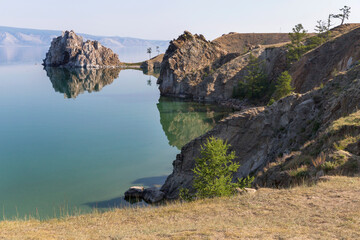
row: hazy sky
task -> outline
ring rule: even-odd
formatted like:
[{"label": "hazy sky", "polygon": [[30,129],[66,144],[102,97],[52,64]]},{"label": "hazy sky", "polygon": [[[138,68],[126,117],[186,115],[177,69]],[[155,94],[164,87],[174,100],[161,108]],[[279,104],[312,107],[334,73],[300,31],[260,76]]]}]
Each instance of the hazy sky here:
[{"label": "hazy sky", "polygon": [[321,19],[326,20],[329,13],[337,13],[339,8],[345,5],[352,6],[349,22],[360,22],[360,0],[219,0],[183,0],[179,1],[163,0],[85,0],[0,0],[0,26],[7,26],[29,28],[59,30],[74,30],[78,32],[99,35],[131,37],[150,39],[174,39],[186,29],[194,33],[201,33],[207,38],[211,40],[225,33],[232,32],[289,32],[295,24],[302,23],[307,30],[313,31],[316,21]]}]

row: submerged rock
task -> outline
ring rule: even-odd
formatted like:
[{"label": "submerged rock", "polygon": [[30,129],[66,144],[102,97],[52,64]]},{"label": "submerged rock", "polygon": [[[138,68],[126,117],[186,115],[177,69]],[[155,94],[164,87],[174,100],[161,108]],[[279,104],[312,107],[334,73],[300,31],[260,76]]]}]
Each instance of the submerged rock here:
[{"label": "submerged rock", "polygon": [[120,62],[117,54],[116,54],[110,49],[101,45],[98,41],[89,41],[84,42],[82,37],[77,35],[72,31],[65,31],[60,37],[54,38],[43,62],[44,66],[60,67],[58,66],[67,67],[92,68],[111,67],[115,67],[120,66]]}]

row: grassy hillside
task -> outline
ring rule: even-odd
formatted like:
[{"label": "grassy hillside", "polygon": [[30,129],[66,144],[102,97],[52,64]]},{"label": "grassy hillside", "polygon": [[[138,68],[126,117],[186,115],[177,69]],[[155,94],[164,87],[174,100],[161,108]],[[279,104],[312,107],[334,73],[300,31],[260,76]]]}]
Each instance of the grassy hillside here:
[{"label": "grassy hillside", "polygon": [[261,189],[252,195],[238,195],[227,199],[221,198],[204,200],[188,203],[175,203],[160,207],[151,207],[136,209],[118,209],[101,214],[97,213],[61,219],[55,219],[42,222],[36,220],[8,221],[0,222],[0,239],[170,239],[235,239],[239,238],[278,239],[360,239],[360,177],[329,177],[313,186],[301,186],[288,189]]}]

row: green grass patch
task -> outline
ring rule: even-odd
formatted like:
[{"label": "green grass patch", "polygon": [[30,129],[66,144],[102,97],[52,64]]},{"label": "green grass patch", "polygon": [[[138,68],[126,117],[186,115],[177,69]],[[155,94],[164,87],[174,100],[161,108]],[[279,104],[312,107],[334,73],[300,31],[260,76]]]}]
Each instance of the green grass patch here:
[{"label": "green grass patch", "polygon": [[289,175],[296,178],[304,178],[308,176],[309,176],[309,174],[308,167],[304,165],[296,169],[292,170],[290,170]]},{"label": "green grass patch", "polygon": [[346,135],[345,138],[334,143],[333,146],[336,150],[341,151],[339,150],[344,150],[346,149],[348,145],[355,143],[360,140],[360,135],[354,136],[352,136]]},{"label": "green grass patch", "polygon": [[344,127],[344,126],[359,127],[360,127],[360,111],[355,112],[345,117],[339,118],[338,120],[334,121],[332,125],[330,127],[330,131],[333,132],[337,131]]}]

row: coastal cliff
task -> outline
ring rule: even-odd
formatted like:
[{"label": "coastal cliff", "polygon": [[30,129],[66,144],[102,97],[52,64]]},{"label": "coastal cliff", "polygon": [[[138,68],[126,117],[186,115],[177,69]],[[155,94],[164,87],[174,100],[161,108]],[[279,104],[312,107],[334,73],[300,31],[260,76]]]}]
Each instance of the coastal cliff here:
[{"label": "coastal cliff", "polygon": [[[195,165],[195,159],[199,156],[201,147],[210,136],[226,140],[236,153],[236,160],[241,166],[234,177],[242,178],[251,175],[256,176],[254,184],[260,186],[273,186],[280,187],[289,186],[298,180],[299,176],[310,178],[324,174],[323,172],[352,174],[360,169],[359,121],[360,93],[360,73],[359,62],[360,58],[359,37],[360,30],[359,25],[347,25],[334,29],[334,37],[329,41],[308,52],[292,65],[289,72],[293,78],[292,84],[295,88],[295,92],[271,105],[245,109],[233,114],[216,125],[212,130],[188,143],[183,147],[173,163],[173,172],[167,179],[161,190],[167,199],[173,199],[178,197],[179,189],[184,188],[192,189],[193,169]],[[165,95],[183,95],[194,99],[209,100],[230,99],[234,84],[247,75],[245,67],[248,63],[249,53],[242,54],[225,52],[207,66],[214,66],[215,62],[219,63],[223,59],[231,59],[212,70],[206,78],[201,69],[193,74],[183,75],[179,73],[171,75],[165,73],[179,71],[181,68],[172,69],[168,67],[169,60],[174,61],[172,66],[176,66],[177,61],[164,58],[160,79],[160,85],[165,81],[172,84],[165,89],[160,87],[161,93]],[[287,49],[283,46],[255,46],[250,53],[264,62],[264,70],[267,74],[270,81],[274,81],[280,73],[288,68],[286,60]],[[199,81],[195,84],[189,85],[189,78],[196,76]],[[183,60],[179,47],[174,56]],[[316,167],[314,162],[322,160],[320,165]],[[186,64],[181,69],[188,69]],[[340,125],[334,130],[335,124]],[[324,169],[319,171],[320,166]]]},{"label": "coastal cliff", "polygon": [[[269,84],[273,84],[283,71],[288,70],[293,79],[292,83],[296,92],[304,93],[327,82],[339,72],[347,70],[360,59],[359,42],[360,24],[345,24],[331,30],[331,40],[311,50],[305,54],[289,68],[289,64],[286,58],[288,51],[286,45],[289,39],[287,34],[242,34],[232,33],[219,37],[211,42],[199,36],[186,32],[177,39],[172,41],[164,57],[161,67],[160,76],[158,80],[161,95],[166,96],[185,98],[203,101],[223,102],[233,98],[233,91],[239,82],[243,81],[247,73],[247,68],[251,55],[259,59]],[[309,38],[315,34],[309,34]]]},{"label": "coastal cliff", "polygon": [[[326,141],[322,140],[329,132],[329,127],[338,119],[357,112],[360,107],[360,67],[355,67],[346,74],[338,76],[324,87],[304,94],[294,94],[282,99],[271,106],[252,108],[236,113],[221,121],[214,129],[186,144],[173,162],[173,172],[167,179],[161,190],[165,193],[166,198],[171,199],[177,198],[180,187],[192,189],[193,169],[195,164],[194,159],[199,157],[201,147],[210,136],[226,140],[231,145],[231,149],[237,153],[235,161],[242,164],[234,177],[244,177],[250,174],[257,176],[256,182],[260,185],[270,186],[275,185],[287,185],[292,181],[289,172],[285,169],[279,168],[275,171],[268,174],[262,173],[268,164],[276,161],[279,156],[296,154],[300,156],[312,154],[314,159],[322,152],[328,153],[330,158],[336,155],[336,150],[332,147],[335,141],[346,138],[347,131],[343,129],[335,133],[333,140]],[[360,153],[357,146],[359,142],[354,141],[355,146],[346,150],[360,169],[358,161]],[[353,128],[359,130],[358,125],[354,124]],[[294,161],[289,156],[285,161]]]},{"label": "coastal cliff", "polygon": [[[285,49],[259,45],[255,46],[249,44],[249,41],[238,43],[234,43],[242,46],[238,52],[229,47],[224,47],[219,39],[213,42],[207,41],[203,36],[193,35],[188,32],[186,32],[177,39],[172,41],[168,49],[165,54],[161,67],[160,76],[158,80],[159,88],[161,95],[184,98],[189,98],[195,100],[219,102],[232,98],[234,88],[238,83],[247,73],[246,68],[250,59],[250,54],[258,58],[263,62],[265,72],[269,75],[270,82],[280,74],[286,68]],[[245,47],[246,51],[242,52]]]},{"label": "coastal cliff", "polygon": [[83,42],[83,38],[75,34],[74,31],[65,31],[60,37],[54,38],[43,62],[43,66],[58,67],[66,67],[89,68],[114,67],[118,67],[121,64],[117,54],[116,54],[110,49],[103,46],[97,41],[89,41]]}]

